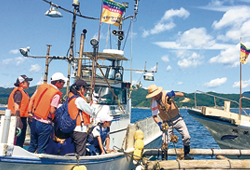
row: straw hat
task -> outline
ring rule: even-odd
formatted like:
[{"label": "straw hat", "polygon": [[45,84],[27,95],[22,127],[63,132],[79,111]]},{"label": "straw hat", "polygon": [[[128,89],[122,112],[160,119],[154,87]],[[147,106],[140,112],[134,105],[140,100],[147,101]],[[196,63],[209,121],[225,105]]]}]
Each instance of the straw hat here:
[{"label": "straw hat", "polygon": [[146,96],[147,100],[149,98],[151,98],[159,94],[163,89],[163,87],[158,87],[154,84],[153,84],[149,86],[148,89],[148,94]]}]

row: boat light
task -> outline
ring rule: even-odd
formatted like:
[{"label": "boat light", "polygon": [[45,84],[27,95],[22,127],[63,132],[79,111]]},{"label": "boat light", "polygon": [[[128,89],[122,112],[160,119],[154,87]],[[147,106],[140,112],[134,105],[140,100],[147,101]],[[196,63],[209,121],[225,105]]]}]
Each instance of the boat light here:
[{"label": "boat light", "polygon": [[98,40],[96,38],[92,38],[90,41],[91,45],[95,47],[99,44]]},{"label": "boat light", "polygon": [[144,80],[150,81],[154,81],[154,75],[150,73],[147,73],[143,75]]},{"label": "boat light", "polygon": [[29,46],[25,48],[20,48],[20,53],[25,57],[29,56],[28,55],[29,50],[30,52],[30,47]]},{"label": "boat light", "polygon": [[77,0],[73,0],[73,5],[79,5],[79,1]]},{"label": "boat light", "polygon": [[58,10],[58,8],[52,7],[51,6],[49,10],[45,12],[45,15],[53,18],[58,18],[63,16],[61,14]]}]

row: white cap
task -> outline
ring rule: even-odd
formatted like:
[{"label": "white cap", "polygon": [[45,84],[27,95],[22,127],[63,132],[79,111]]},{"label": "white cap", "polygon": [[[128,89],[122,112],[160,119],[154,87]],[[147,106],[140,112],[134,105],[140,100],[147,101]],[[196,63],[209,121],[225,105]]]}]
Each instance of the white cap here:
[{"label": "white cap", "polygon": [[106,121],[112,121],[113,120],[113,116],[107,115],[109,114],[105,114],[103,115],[99,118],[101,123],[104,123]]},{"label": "white cap", "polygon": [[62,73],[58,72],[54,73],[51,77],[51,81],[62,80],[66,81],[64,82],[68,81],[68,78],[64,77],[64,75]]}]

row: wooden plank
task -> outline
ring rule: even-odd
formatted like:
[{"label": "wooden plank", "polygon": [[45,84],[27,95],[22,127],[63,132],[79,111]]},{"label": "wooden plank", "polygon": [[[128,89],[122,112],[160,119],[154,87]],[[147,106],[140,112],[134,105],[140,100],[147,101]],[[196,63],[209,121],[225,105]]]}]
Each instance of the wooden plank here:
[{"label": "wooden plank", "polygon": [[3,115],[5,115],[5,111],[4,110],[0,110],[0,116]]},{"label": "wooden plank", "polygon": [[[230,155],[237,156],[246,155],[250,155],[250,150],[246,150],[232,149],[190,149],[190,155],[224,155]],[[155,149],[144,149],[143,155],[144,154],[146,156],[153,155],[157,155],[161,154],[161,150]],[[176,155],[183,154],[183,149],[168,149],[168,155]]]},{"label": "wooden plank", "polygon": [[157,161],[151,161],[147,162],[147,169],[151,170],[152,169],[158,169],[163,168],[164,170],[167,169],[244,169],[242,168],[249,169],[250,167],[250,160],[246,160],[248,159],[244,160],[181,160]]},{"label": "wooden plank", "polygon": [[[239,122],[236,120],[240,120],[238,118],[239,115],[237,113],[229,112],[222,110],[214,108],[208,107],[204,107],[203,105],[202,110],[203,111],[201,111],[203,115],[211,116],[222,117],[223,117],[234,120],[235,123]],[[241,120],[245,121],[250,122],[250,117],[248,116],[242,115],[241,118]]]}]

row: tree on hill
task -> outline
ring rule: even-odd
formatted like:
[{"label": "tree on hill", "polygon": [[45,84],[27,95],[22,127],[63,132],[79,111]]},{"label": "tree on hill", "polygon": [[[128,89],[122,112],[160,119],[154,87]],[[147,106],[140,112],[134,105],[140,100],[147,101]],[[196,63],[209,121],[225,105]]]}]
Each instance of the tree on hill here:
[{"label": "tree on hill", "polygon": [[[141,88],[137,90],[131,92],[132,106],[135,107],[150,107],[150,99],[145,98],[148,93],[149,92],[145,89]],[[196,102],[197,106],[207,106],[211,107],[218,106],[224,106],[224,100],[216,98],[216,100],[213,96],[209,96],[205,94],[200,93],[196,93]],[[184,93],[184,97],[178,98],[174,98],[174,99],[179,107],[194,107],[195,105],[195,93]],[[7,104],[9,95],[13,89],[14,88],[6,88],[0,87],[0,103],[3,104]],[[223,94],[211,92],[208,92],[207,94],[229,99],[235,101],[239,102],[239,94]],[[245,107],[250,107],[250,100],[243,99],[242,102],[242,107],[247,108]],[[30,96],[34,93],[37,88],[37,86],[33,86],[28,89],[27,92]],[[233,108],[237,108],[239,107],[237,103],[235,103],[231,102],[231,107]],[[66,93],[66,89],[65,87],[60,91],[63,92],[63,97]],[[250,97],[250,93],[243,93],[244,96],[249,97]]]}]

